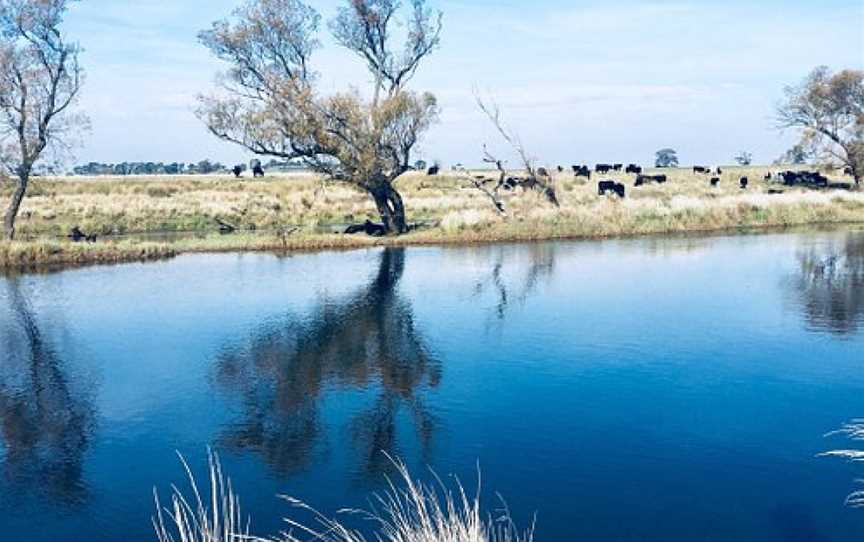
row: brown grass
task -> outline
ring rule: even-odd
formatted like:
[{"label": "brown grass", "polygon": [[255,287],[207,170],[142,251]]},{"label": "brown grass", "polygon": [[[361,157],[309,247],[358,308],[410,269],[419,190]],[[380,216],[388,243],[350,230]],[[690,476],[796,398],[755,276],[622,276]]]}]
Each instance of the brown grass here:
[{"label": "brown grass", "polygon": [[[36,179],[22,209],[19,230],[23,238],[50,239],[33,244],[0,244],[0,267],[53,263],[106,262],[156,257],[185,252],[268,250],[295,251],[400,244],[437,244],[603,237],[864,222],[864,192],[789,189],[762,180],[769,167],[725,168],[719,188],[710,188],[708,177],[680,169],[663,171],[671,177],[668,184],[633,188],[632,175],[601,175],[626,182],[629,191],[626,200],[596,195],[596,176],[591,182],[565,173],[555,179],[562,208],[554,209],[533,193],[504,195],[508,217],[497,216],[485,196],[458,177],[409,174],[398,181],[411,221],[430,225],[397,239],[375,239],[326,233],[342,224],[377,218],[369,197],[346,185],[324,184],[314,176],[300,174],[272,176],[263,181],[241,180],[218,176],[121,178],[117,177]],[[56,240],[74,226],[109,237],[92,247],[73,245]],[[185,236],[146,244],[139,233],[194,231],[198,238]],[[234,236],[215,236],[217,218],[239,226],[244,231]],[[746,192],[739,189],[737,180],[745,174],[752,184]],[[273,233],[289,225],[300,228],[286,237]],[[127,241],[112,241],[117,234],[127,234]],[[784,194],[768,194],[769,189],[784,189]],[[0,205],[7,195],[0,189]]]},{"label": "brown grass", "polygon": [[90,264],[108,264],[161,259],[173,257],[177,252],[173,247],[165,244],[131,242],[107,243],[98,245],[78,244],[48,240],[41,240],[30,242],[0,242],[0,271],[26,270],[32,268],[49,268],[55,266],[72,266]]}]

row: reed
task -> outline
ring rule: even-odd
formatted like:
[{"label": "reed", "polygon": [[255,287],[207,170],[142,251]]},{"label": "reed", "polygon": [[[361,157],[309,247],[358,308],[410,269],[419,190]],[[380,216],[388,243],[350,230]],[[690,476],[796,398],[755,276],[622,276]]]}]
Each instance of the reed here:
[{"label": "reed", "polygon": [[369,510],[342,510],[341,515],[360,515],[371,521],[377,528],[372,538],[368,538],[343,522],[325,515],[299,500],[282,496],[292,507],[312,516],[312,525],[285,519],[289,529],[272,539],[254,535],[251,530],[251,520],[241,512],[240,501],[229,480],[223,472],[217,454],[209,453],[209,495],[201,491],[188,464],[181,458],[188,477],[189,498],[177,486],[173,487],[170,505],[163,507],[155,492],[157,512],[153,519],[157,542],[298,542],[309,540],[324,542],[364,542],[371,540],[382,542],[533,542],[533,529],[519,531],[507,512],[495,519],[482,515],[479,495],[470,498],[458,480],[451,489],[436,476],[437,485],[432,486],[415,481],[402,461],[392,460],[398,476],[395,480],[388,480],[388,491],[375,497]]},{"label": "reed", "polygon": [[[857,419],[846,424],[838,430],[827,434],[826,436],[842,436],[854,442],[864,442],[864,419]],[[855,462],[864,462],[864,450],[852,448],[834,450],[820,454],[821,457],[833,457],[840,458]],[[864,490],[852,492],[846,499],[846,505],[855,508],[864,508]],[[864,483],[864,480],[858,482]]]}]

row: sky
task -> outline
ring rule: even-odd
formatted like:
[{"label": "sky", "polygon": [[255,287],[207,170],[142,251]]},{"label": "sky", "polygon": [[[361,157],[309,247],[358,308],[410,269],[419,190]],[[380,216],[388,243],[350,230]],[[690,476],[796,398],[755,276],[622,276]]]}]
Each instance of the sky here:
[{"label": "sky", "polygon": [[[469,165],[480,164],[484,143],[497,155],[514,160],[510,151],[475,105],[474,89],[500,105],[509,128],[518,134],[531,156],[548,165],[604,162],[649,163],[659,148],[676,148],[683,164],[727,164],[742,150],[753,152],[756,163],[770,163],[794,143],[795,132],[777,132],[772,115],[786,85],[798,83],[816,66],[864,69],[864,0],[681,0],[619,1],[569,0],[428,0],[445,13],[441,47],[422,66],[410,88],[435,93],[441,106],[440,120],[422,141],[416,158]],[[83,45],[82,63],[88,75],[79,106],[90,116],[91,128],[74,151],[75,163],[136,161],[197,162],[206,158],[228,164],[249,161],[249,153],[214,138],[194,115],[197,95],[214,91],[217,74],[226,67],[197,42],[197,33],[227,15],[244,0],[84,0],[72,4],[66,23],[67,35]],[[333,43],[324,24],[320,33],[323,46],[312,58],[313,68],[320,73],[322,93],[369,88],[371,82],[360,59]],[[307,0],[328,21],[344,0]]]}]

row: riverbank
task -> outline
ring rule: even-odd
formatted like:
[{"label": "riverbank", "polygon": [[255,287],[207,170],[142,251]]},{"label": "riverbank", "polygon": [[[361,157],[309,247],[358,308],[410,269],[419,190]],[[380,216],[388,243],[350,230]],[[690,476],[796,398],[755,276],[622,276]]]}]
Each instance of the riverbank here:
[{"label": "riverbank", "polygon": [[[788,189],[763,179],[766,168],[726,168],[719,188],[711,188],[706,177],[683,170],[666,170],[670,183],[629,189],[628,198],[598,197],[595,183],[562,174],[556,181],[562,206],[554,209],[533,193],[504,195],[508,216],[498,215],[484,196],[456,177],[411,175],[399,181],[411,221],[427,224],[399,238],[374,238],[339,234],[340,225],[376,217],[367,197],[343,185],[324,185],[309,176],[279,177],[264,181],[241,181],[217,177],[134,179],[40,179],[23,205],[19,233],[34,240],[0,244],[0,268],[7,269],[160,259],[191,252],[263,251],[301,251],[403,245],[459,244],[564,239],[581,239],[823,225],[864,223],[864,192]],[[99,242],[92,245],[71,243],[58,238],[73,226],[101,235]],[[239,232],[229,236],[216,234],[217,220],[237,225]],[[743,174],[751,178],[749,190],[741,191],[736,181]]]},{"label": "riverbank", "polygon": [[0,271],[20,271],[50,269],[52,268],[96,264],[111,264],[154,260],[171,258],[178,254],[177,248],[166,244],[128,241],[93,245],[50,240],[26,241],[11,242],[5,241],[0,242]]}]

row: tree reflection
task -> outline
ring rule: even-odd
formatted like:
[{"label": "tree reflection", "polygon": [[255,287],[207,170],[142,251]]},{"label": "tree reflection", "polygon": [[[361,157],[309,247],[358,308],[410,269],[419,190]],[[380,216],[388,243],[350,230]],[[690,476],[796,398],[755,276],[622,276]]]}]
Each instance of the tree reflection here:
[{"label": "tree reflection", "polygon": [[515,281],[509,281],[505,275],[507,256],[506,250],[499,250],[491,271],[488,275],[477,281],[474,290],[475,296],[479,296],[488,290],[492,292],[495,298],[494,315],[499,321],[505,320],[508,312],[515,306],[522,306],[535,291],[541,282],[549,279],[554,275],[556,266],[556,245],[549,243],[534,243],[520,248],[520,250],[527,250],[529,259],[528,266],[517,266],[528,270]]},{"label": "tree reflection", "polygon": [[793,282],[799,304],[809,325],[815,328],[843,335],[856,333],[864,320],[864,235],[854,234],[847,237],[845,242],[812,249],[799,256],[799,270]]},{"label": "tree reflection", "polygon": [[415,327],[412,306],[399,295],[397,286],[404,272],[405,249],[386,249],[382,254],[377,273],[368,285],[343,301],[334,303],[321,300],[308,318],[289,316],[277,322],[264,325],[253,334],[244,346],[229,349],[219,357],[217,380],[224,389],[239,396],[242,403],[241,420],[223,435],[220,444],[230,448],[257,451],[274,468],[283,473],[290,473],[308,466],[317,445],[323,440],[320,407],[322,396],[329,387],[338,386],[374,391],[376,396],[371,405],[363,407],[350,423],[350,435],[355,454],[364,473],[377,475],[388,465],[382,451],[398,455],[397,419],[403,411],[412,422],[422,453],[428,454],[435,421],[422,402],[421,390],[438,385],[441,377],[440,365],[434,360]]},{"label": "tree reflection", "polygon": [[5,452],[0,458],[2,471],[8,483],[15,486],[14,495],[45,494],[51,498],[70,504],[82,501],[87,495],[82,472],[83,457],[93,431],[94,412],[87,389],[77,389],[70,381],[67,368],[43,332],[17,279],[8,279],[7,284],[9,310],[13,318],[2,326],[5,334],[3,352],[0,362],[0,434]]}]

